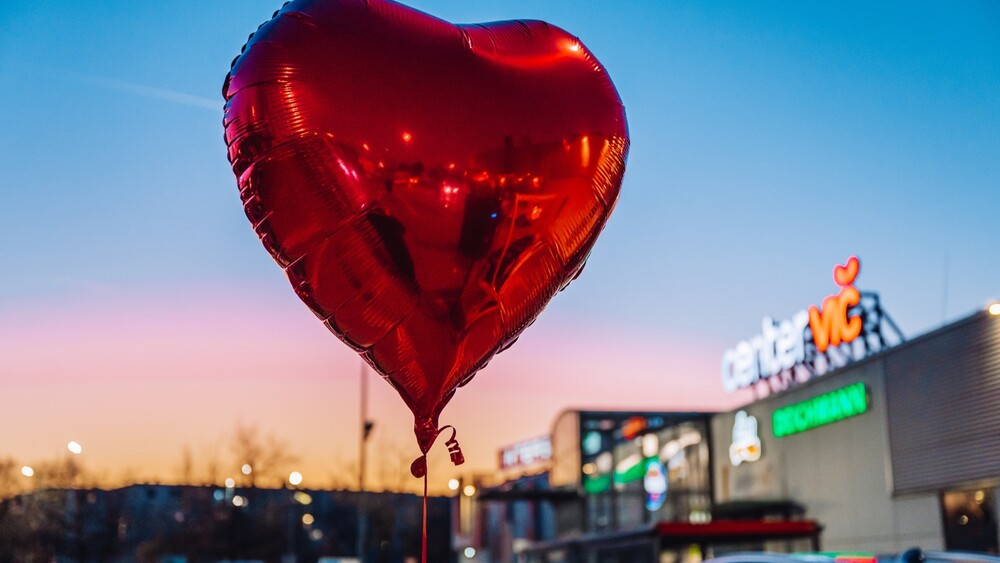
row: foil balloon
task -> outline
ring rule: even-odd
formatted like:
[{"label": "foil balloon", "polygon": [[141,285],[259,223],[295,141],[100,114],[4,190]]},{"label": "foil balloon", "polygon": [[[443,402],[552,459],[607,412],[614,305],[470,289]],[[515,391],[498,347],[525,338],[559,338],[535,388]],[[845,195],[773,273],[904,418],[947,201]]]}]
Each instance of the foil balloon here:
[{"label": "foil balloon", "polygon": [[425,454],[437,436],[441,409],[494,355],[512,343],[557,292],[577,276],[618,198],[629,141],[623,106],[605,69],[578,39],[556,27],[533,20],[457,26],[388,0],[298,0],[288,3],[252,35],[225,80],[225,140],[246,213],[263,245],[286,273],[296,293],[330,330],[355,350],[396,389],[414,415],[417,443]]}]

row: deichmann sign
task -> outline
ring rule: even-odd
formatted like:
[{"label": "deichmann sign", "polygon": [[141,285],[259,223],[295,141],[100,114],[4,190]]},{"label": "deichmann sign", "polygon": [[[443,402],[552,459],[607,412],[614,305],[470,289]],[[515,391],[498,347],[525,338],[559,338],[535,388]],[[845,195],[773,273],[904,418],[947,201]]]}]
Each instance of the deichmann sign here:
[{"label": "deichmann sign", "polygon": [[870,409],[870,396],[866,386],[860,382],[775,410],[772,415],[772,429],[775,437],[780,438],[806,431],[865,413]]},{"label": "deichmann sign", "polygon": [[849,312],[861,302],[861,294],[853,284],[861,268],[858,258],[851,256],[845,265],[836,265],[833,274],[834,280],[841,289],[838,293],[824,299],[821,308],[812,306],[793,315],[791,319],[776,322],[768,317],[763,318],[761,335],[741,342],[723,354],[721,375],[723,386],[728,393],[749,387],[760,381],[804,363],[807,345],[813,345],[818,353],[825,353],[829,348],[852,342],[862,334],[863,317]]}]

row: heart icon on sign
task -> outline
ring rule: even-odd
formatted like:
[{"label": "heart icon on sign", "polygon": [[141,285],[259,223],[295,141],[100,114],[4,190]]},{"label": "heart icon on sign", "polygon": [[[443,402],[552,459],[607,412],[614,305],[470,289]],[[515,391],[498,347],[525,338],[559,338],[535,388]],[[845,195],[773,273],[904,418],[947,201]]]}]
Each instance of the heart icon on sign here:
[{"label": "heart icon on sign", "polygon": [[845,265],[836,265],[834,269],[834,279],[836,284],[841,287],[846,287],[851,285],[855,280],[859,272],[859,259],[855,256],[851,256],[847,261]]}]

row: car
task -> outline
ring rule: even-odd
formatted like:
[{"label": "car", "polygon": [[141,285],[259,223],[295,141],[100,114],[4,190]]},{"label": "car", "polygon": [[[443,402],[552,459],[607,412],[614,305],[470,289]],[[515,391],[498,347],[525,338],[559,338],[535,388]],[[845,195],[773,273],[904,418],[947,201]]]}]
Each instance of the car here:
[{"label": "car", "polygon": [[703,563],[1000,563],[1000,556],[992,554],[951,551],[925,551],[918,548],[912,548],[897,554],[880,554],[860,552],[796,553],[779,553],[759,552],[733,553],[706,560]]}]

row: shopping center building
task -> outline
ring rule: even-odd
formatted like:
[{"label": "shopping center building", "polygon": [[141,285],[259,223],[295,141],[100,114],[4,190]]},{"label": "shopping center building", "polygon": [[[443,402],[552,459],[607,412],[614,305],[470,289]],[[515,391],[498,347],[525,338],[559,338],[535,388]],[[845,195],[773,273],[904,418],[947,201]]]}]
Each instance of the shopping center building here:
[{"label": "shopping center building", "polygon": [[536,439],[527,463],[508,448],[501,484],[480,487],[462,505],[467,514],[455,537],[455,551],[482,561],[695,561],[735,550],[814,550],[895,552],[914,547],[998,552],[1000,488],[1000,306],[995,306],[906,341],[878,303],[878,296],[853,289],[858,265],[849,263],[834,273],[840,292],[785,321],[763,320],[761,334],[722,353],[722,389],[734,392],[752,388],[756,400],[734,411],[717,413],[566,411],[554,421],[547,448]]}]

